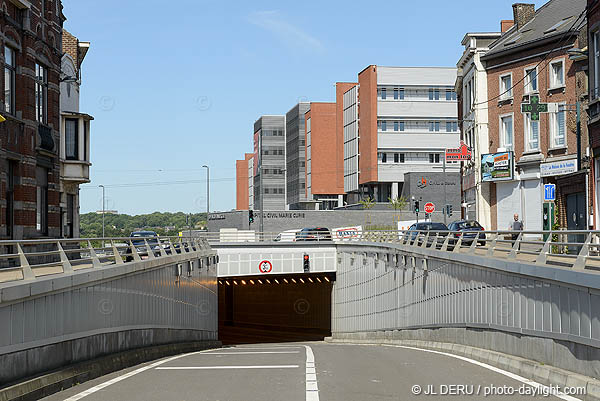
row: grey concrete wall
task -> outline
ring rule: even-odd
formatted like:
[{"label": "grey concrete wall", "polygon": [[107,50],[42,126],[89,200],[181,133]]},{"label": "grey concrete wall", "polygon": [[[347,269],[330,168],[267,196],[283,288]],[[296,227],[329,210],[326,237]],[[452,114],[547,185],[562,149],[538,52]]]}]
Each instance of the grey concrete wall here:
[{"label": "grey concrete wall", "polygon": [[[389,210],[339,210],[317,211],[293,211],[265,212],[264,223],[264,232],[280,232],[292,229],[299,229],[307,227],[321,227],[334,228],[360,225],[387,226],[397,227],[397,220],[415,220],[415,214],[409,211],[396,212]],[[249,230],[248,217],[248,211],[234,211],[236,212],[213,213],[209,215],[208,230],[212,232],[217,232],[222,228],[236,228],[244,230]],[[259,231],[259,212],[254,212],[254,223],[249,226],[251,230]],[[433,221],[443,222],[442,212],[435,212],[432,216]],[[424,219],[424,213],[420,213],[420,220]]]},{"label": "grey concrete wall", "polygon": [[597,378],[600,371],[600,274],[592,271],[576,271],[468,254],[444,252],[401,245],[338,244],[338,262],[332,314],[332,333],[342,337],[349,333],[398,331],[398,338],[451,342],[485,348],[534,360]]},{"label": "grey concrete wall", "polygon": [[[207,264],[208,256],[216,255],[215,251],[207,249],[186,254],[178,254],[152,260],[79,270],[71,274],[57,274],[29,281],[19,281],[0,284],[0,384],[6,383],[63,366],[83,361],[103,355],[137,348],[170,343],[217,340],[217,319],[216,264]],[[182,264],[183,276],[176,276],[178,264]],[[193,270],[188,270],[191,262]]]}]

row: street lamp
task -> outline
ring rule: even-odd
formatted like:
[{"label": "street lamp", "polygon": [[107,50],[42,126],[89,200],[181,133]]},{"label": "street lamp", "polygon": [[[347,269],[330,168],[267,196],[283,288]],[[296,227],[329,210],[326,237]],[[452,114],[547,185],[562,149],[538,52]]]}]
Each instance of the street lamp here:
[{"label": "street lamp", "polygon": [[103,242],[102,240],[103,247],[104,249],[105,244],[104,240],[105,236],[105,186],[103,185],[99,185],[100,188],[102,188],[102,234]]},{"label": "street lamp", "polygon": [[206,206],[207,212],[207,224],[208,222],[208,217],[210,205],[210,179],[209,168],[207,165],[203,165],[202,168],[206,168],[207,170],[207,208]]}]

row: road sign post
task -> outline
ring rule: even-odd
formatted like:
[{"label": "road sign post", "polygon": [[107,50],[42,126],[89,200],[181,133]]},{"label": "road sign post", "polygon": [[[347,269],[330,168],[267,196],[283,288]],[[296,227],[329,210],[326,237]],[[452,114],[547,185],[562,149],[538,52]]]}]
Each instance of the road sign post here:
[{"label": "road sign post", "polygon": [[470,161],[472,158],[472,154],[471,149],[463,142],[465,141],[460,141],[460,144],[458,148],[448,148],[445,150],[445,154],[443,166],[444,182],[444,207],[442,211],[444,215],[444,223],[447,224],[448,210],[446,206],[447,204],[447,200],[446,187],[447,183],[446,166],[446,161]]}]

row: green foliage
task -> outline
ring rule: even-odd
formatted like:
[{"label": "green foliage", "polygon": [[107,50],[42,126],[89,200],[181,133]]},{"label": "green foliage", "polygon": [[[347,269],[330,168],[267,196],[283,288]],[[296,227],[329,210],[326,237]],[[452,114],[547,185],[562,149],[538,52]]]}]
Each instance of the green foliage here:
[{"label": "green foliage", "polygon": [[402,196],[394,198],[388,197],[388,200],[390,204],[388,206],[396,211],[399,210],[405,209],[408,204],[408,199],[403,196]]},{"label": "green foliage", "polygon": [[363,209],[368,210],[370,210],[375,205],[375,201],[371,196],[364,198],[358,202],[363,206]]},{"label": "green foliage", "polygon": [[[157,232],[160,236],[176,236],[179,232],[190,228],[195,229],[199,229],[206,226],[206,213],[190,214],[190,223],[186,224],[186,218],[188,214],[182,212],[172,213],[167,213],[153,212],[155,213],[131,216],[126,214],[105,214],[105,237],[126,237],[132,232],[138,230],[149,230]],[[80,216],[81,237],[86,238],[97,238],[102,237],[102,215],[92,212]]]}]

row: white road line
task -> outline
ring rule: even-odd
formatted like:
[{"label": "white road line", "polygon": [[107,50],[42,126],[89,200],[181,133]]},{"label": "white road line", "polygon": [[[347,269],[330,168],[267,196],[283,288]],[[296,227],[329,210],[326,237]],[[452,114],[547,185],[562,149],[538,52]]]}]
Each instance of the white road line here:
[{"label": "white road line", "polygon": [[135,370],[112,379],[97,385],[91,388],[66,399],[63,401],[76,401],[94,393],[107,387],[123,380],[160,365],[180,358],[197,354],[204,353],[208,352],[208,350],[195,352],[179,355],[159,361]]},{"label": "white road line", "polygon": [[303,346],[281,346],[259,347],[251,347],[235,346],[237,347],[223,348],[221,349],[224,350],[270,350],[289,349],[296,349],[303,348]]},{"label": "white road line", "polygon": [[[504,370],[482,362],[465,357],[444,352],[420,348],[408,346],[385,344],[381,344],[384,346],[402,348],[415,350],[447,356],[465,361],[498,373],[531,386],[544,388],[545,391],[550,391],[550,387],[537,382]],[[552,392],[551,394],[556,397],[568,401],[582,401],[582,400],[565,394]]]},{"label": "white road line", "polygon": [[299,365],[253,365],[255,366],[247,365],[241,365],[239,366],[191,366],[169,367],[157,367],[156,370],[206,370],[229,369],[278,369],[299,368]]},{"label": "white road line", "polygon": [[306,353],[306,401],[319,401],[319,396],[317,380],[314,354],[310,346],[305,345]]},{"label": "white road line", "polygon": [[299,351],[250,351],[248,352],[212,352],[204,354],[206,355],[240,355],[261,354],[297,354],[301,352]]}]

